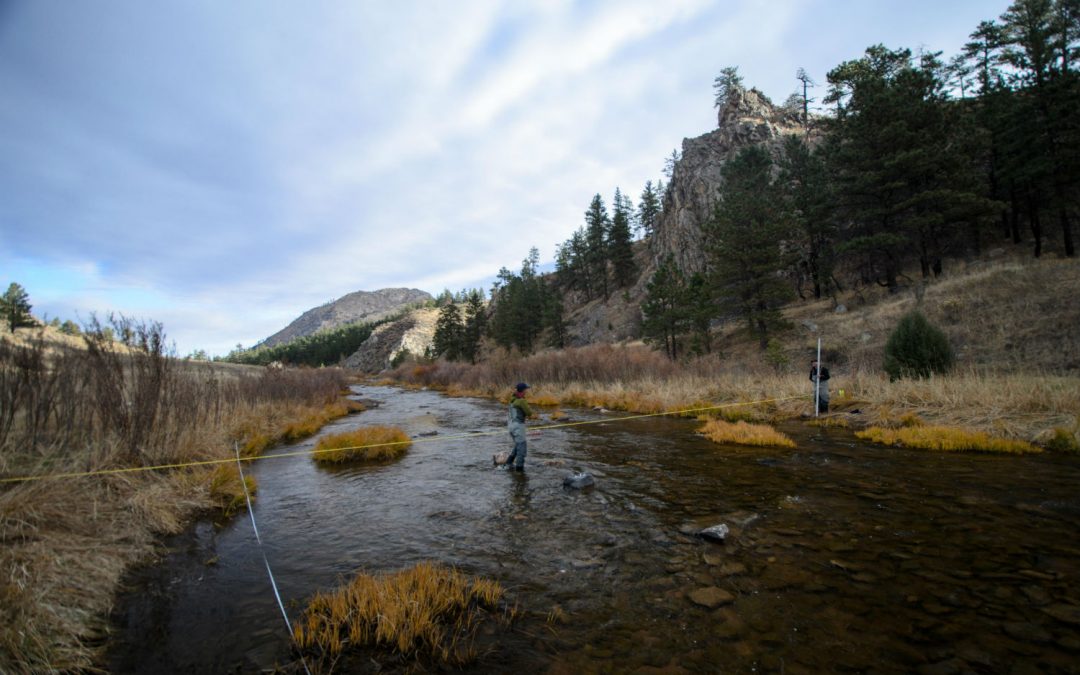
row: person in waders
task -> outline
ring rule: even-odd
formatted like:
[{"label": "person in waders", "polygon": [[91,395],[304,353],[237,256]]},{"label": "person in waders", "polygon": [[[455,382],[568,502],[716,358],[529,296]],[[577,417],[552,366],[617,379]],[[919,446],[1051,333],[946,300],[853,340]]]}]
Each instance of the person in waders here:
[{"label": "person in waders", "polygon": [[528,384],[523,382],[516,385],[508,410],[508,429],[514,444],[513,449],[506,462],[507,470],[523,472],[527,450],[526,429],[525,422],[527,418],[533,416],[533,412],[526,400],[526,393],[529,388]]},{"label": "person in waders", "polygon": [[816,399],[818,403],[818,413],[823,414],[828,412],[829,402],[829,394],[827,381],[831,378],[827,367],[821,367],[819,376],[818,362],[816,359],[811,362],[811,367],[809,379],[813,382],[816,390]]}]

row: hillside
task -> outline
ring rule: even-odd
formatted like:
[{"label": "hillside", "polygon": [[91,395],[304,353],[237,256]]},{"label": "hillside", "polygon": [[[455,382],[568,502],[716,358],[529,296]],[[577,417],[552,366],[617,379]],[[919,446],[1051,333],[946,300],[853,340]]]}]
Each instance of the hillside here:
[{"label": "hillside", "polygon": [[433,300],[432,296],[426,292],[417,289],[397,288],[389,288],[375,291],[357,291],[346,295],[334,301],[309,310],[305,312],[283,329],[265,339],[258,346],[271,347],[286,343],[296,339],[356,322],[373,322],[395,313],[409,306]]}]

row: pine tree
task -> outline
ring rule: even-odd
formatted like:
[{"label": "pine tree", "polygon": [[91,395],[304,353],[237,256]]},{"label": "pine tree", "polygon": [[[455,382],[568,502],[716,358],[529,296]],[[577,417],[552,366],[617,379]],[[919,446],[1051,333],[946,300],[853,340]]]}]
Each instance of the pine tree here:
[{"label": "pine tree", "polygon": [[799,292],[802,297],[801,279],[809,277],[814,297],[819,298],[828,291],[832,277],[836,228],[830,214],[830,205],[833,201],[824,164],[820,156],[812,152],[807,144],[798,136],[788,136],[784,142],[778,182],[786,217],[792,224],[792,247],[798,254],[796,274],[800,280]]},{"label": "pine tree", "polygon": [[463,354],[465,328],[458,305],[451,302],[442,307],[437,320],[433,340],[433,354],[437,357],[442,357],[451,361],[459,360]]},{"label": "pine tree", "polygon": [[732,93],[743,88],[743,80],[738,74],[738,67],[726,67],[721,70],[721,74],[715,77],[713,82],[714,96],[714,107],[721,109],[725,107]]},{"label": "pine tree", "polygon": [[35,325],[30,313],[31,307],[27,291],[19,284],[12,282],[6,292],[0,298],[0,313],[12,332],[21,327]]},{"label": "pine tree", "polygon": [[462,338],[462,347],[461,351],[462,357],[472,363],[476,363],[480,350],[481,341],[486,327],[486,318],[483,293],[481,289],[473,289],[468,292],[465,304],[464,323]]},{"label": "pine tree", "polygon": [[646,342],[661,347],[671,360],[677,360],[679,353],[679,339],[685,332],[687,324],[686,307],[686,279],[670,257],[659,265],[646,287],[646,295],[641,305],[642,315],[642,333]]},{"label": "pine tree", "polygon": [[648,237],[652,236],[661,213],[660,195],[658,189],[654,188],[651,180],[646,182],[638,204],[638,216],[637,221],[640,228],[642,237]]},{"label": "pine tree", "polygon": [[606,301],[609,296],[609,284],[608,265],[609,261],[608,240],[611,222],[601,196],[597,193],[592,200],[588,209],[585,214],[585,233],[586,255],[585,265],[591,282],[589,285],[599,290]]},{"label": "pine tree", "polygon": [[636,265],[634,259],[630,221],[632,206],[616,187],[613,203],[614,212],[611,221],[607,242],[607,257],[611,261],[613,281],[616,288],[622,288],[631,285],[636,277]]},{"label": "pine tree", "polygon": [[738,312],[746,320],[749,331],[759,339],[761,349],[765,349],[770,336],[786,325],[778,308],[791,297],[791,289],[778,273],[786,266],[781,244],[788,237],[788,226],[778,205],[777,192],[771,177],[772,164],[768,151],[760,146],[748,146],[737,153],[722,169],[725,191],[705,229],[709,267],[712,273],[712,284],[720,307]]}]

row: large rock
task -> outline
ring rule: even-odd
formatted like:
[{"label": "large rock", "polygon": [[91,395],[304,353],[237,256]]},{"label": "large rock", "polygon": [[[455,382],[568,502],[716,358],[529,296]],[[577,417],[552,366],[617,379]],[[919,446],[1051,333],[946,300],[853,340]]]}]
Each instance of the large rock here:
[{"label": "large rock", "polygon": [[670,255],[683,270],[689,273],[703,270],[705,262],[702,240],[702,226],[710,217],[723,188],[722,170],[727,161],[742,148],[763,143],[777,159],[780,155],[784,136],[806,133],[798,112],[776,106],[758,89],[732,89],[725,106],[718,112],[718,129],[698,137],[683,140],[681,159],[675,164],[671,180],[663,197],[663,210],[653,238],[653,252],[656,260],[663,260]]},{"label": "large rock", "polygon": [[390,288],[371,292],[361,291],[350,293],[334,301],[307,311],[283,329],[262,341],[261,346],[273,346],[286,343],[298,338],[309,336],[315,333],[358,322],[374,322],[418,304],[433,300],[432,295],[418,289]]},{"label": "large rock", "polygon": [[566,476],[563,482],[563,487],[574,489],[583,489],[594,485],[595,481],[592,475],[586,472],[582,473],[578,473]]}]

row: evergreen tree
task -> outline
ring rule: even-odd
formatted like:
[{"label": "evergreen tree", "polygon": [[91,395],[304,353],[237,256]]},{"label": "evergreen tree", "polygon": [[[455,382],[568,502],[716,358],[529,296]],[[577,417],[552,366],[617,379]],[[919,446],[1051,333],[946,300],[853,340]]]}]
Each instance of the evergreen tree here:
[{"label": "evergreen tree", "polygon": [[716,318],[717,310],[713,298],[712,288],[705,275],[701,273],[695,273],[690,278],[686,287],[686,314],[687,326],[692,332],[691,351],[700,354],[708,354],[712,352],[711,323]]},{"label": "evergreen tree", "polygon": [[1065,255],[1072,257],[1075,253],[1070,214],[1080,174],[1080,128],[1076,112],[1080,99],[1080,80],[1072,64],[1077,52],[1077,38],[1080,33],[1080,13],[1074,0],[1015,0],[1002,16],[1004,47],[1000,58],[1013,69],[1015,86],[1026,95],[1019,98],[1020,117],[1029,131],[1025,171],[1031,182],[1040,184],[1048,196],[1049,207],[1055,212],[1062,233]]},{"label": "evergreen tree", "polygon": [[599,290],[606,301],[609,296],[609,287],[608,268],[609,258],[608,241],[611,222],[601,196],[597,193],[592,200],[588,209],[585,214],[585,234],[586,254],[585,267],[592,286]]},{"label": "evergreen tree", "polygon": [[791,297],[791,289],[778,272],[785,266],[781,243],[788,237],[788,226],[778,205],[777,192],[771,177],[772,164],[768,151],[760,146],[749,146],[739,151],[722,169],[725,191],[705,229],[709,267],[715,295],[721,307],[737,312],[746,320],[749,331],[759,339],[761,349],[765,350],[770,335],[786,325],[778,308]]},{"label": "evergreen tree", "polygon": [[465,303],[464,326],[461,351],[462,357],[472,363],[476,363],[480,350],[481,341],[486,327],[486,318],[483,293],[481,289],[472,289],[467,295]]},{"label": "evergreen tree", "polygon": [[792,225],[792,249],[798,253],[796,276],[799,280],[799,293],[802,298],[802,279],[809,277],[814,298],[820,298],[828,292],[833,272],[836,229],[830,213],[830,205],[833,201],[824,163],[819,155],[813,153],[805,142],[797,136],[787,136],[780,161],[779,186],[786,216]]},{"label": "evergreen tree", "polygon": [[543,324],[547,334],[547,346],[557,349],[565,348],[568,340],[567,327],[564,315],[565,311],[561,296],[557,293],[548,293],[545,299]]},{"label": "evergreen tree", "polygon": [[451,302],[441,308],[436,324],[433,340],[432,350],[435,357],[442,357],[451,361],[462,359],[465,340],[465,327],[458,304]]},{"label": "evergreen tree", "polygon": [[614,212],[611,221],[607,242],[607,257],[611,261],[613,281],[616,288],[622,288],[631,285],[636,277],[636,265],[634,259],[630,222],[632,206],[616,187],[613,203]]},{"label": "evergreen tree", "polygon": [[30,313],[31,307],[28,294],[20,284],[12,282],[3,296],[0,296],[0,313],[3,317],[3,321],[8,324],[10,330],[14,332],[18,327],[33,326],[34,322]]},{"label": "evergreen tree", "polygon": [[661,213],[660,195],[659,190],[654,188],[651,180],[646,182],[645,186],[639,200],[637,221],[643,238],[652,236]]},{"label": "evergreen tree", "polygon": [[885,349],[884,367],[891,380],[907,377],[925,378],[933,374],[944,374],[951,368],[954,360],[953,353],[947,337],[941,330],[930,324],[920,312],[916,310],[903,316],[888,340]]},{"label": "evergreen tree", "polygon": [[686,281],[682,272],[670,257],[659,265],[646,287],[646,295],[641,305],[642,315],[642,333],[646,342],[662,348],[671,360],[677,360],[679,353],[679,339],[685,332],[687,323],[686,308]]},{"label": "evergreen tree", "polygon": [[714,107],[721,109],[725,107],[731,95],[734,91],[743,89],[743,80],[738,74],[738,67],[726,67],[721,70],[721,74],[715,77],[713,82],[714,96]]},{"label": "evergreen tree", "polygon": [[548,291],[537,273],[539,254],[535,246],[524,261],[520,274],[514,274],[505,268],[501,269],[492,293],[493,308],[490,320],[490,334],[497,344],[506,349],[516,348],[523,354],[531,353],[544,327],[543,322]]},{"label": "evergreen tree", "polygon": [[829,73],[830,91],[827,101],[838,103],[838,113],[831,125],[828,156],[844,218],[851,222],[843,248],[862,266],[864,277],[896,290],[903,265],[913,258],[919,261],[924,276],[941,273],[944,255],[955,252],[962,243],[960,235],[988,219],[995,205],[981,195],[971,157],[957,151],[959,144],[956,110],[947,105],[942,65],[935,54],[923,54],[916,66],[908,49],[892,51],[879,45],[869,48],[863,58],[843,63]]}]

